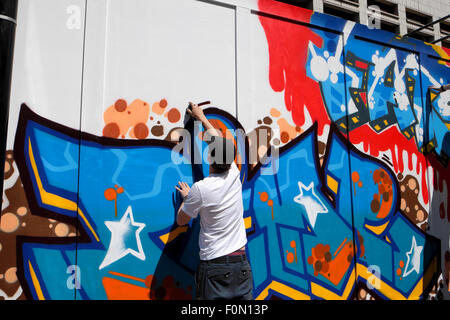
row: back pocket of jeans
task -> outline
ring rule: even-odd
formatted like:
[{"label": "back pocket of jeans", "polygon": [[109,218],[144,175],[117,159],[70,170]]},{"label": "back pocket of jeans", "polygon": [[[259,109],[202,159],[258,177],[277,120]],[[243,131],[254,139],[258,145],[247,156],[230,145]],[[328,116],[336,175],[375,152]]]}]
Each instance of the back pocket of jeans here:
[{"label": "back pocket of jeans", "polygon": [[219,284],[225,286],[229,285],[231,282],[231,274],[230,270],[226,269],[211,269],[207,270],[207,276],[208,278],[211,282]]},{"label": "back pocket of jeans", "polygon": [[252,274],[251,268],[249,266],[245,266],[241,268],[239,274],[239,278],[240,282],[247,280],[247,279],[251,278]]}]

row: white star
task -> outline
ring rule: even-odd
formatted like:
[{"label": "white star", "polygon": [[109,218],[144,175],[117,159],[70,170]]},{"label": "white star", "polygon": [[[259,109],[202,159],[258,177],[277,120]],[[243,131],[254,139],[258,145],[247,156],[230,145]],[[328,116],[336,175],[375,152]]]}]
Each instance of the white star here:
[{"label": "white star", "polygon": [[[134,221],[131,205],[129,206],[120,221],[105,221],[105,225],[111,232],[111,238],[109,247],[104,259],[99,268],[99,270],[115,262],[128,254],[132,254],[133,255],[141,260],[145,260],[145,256],[139,235],[145,225],[144,223],[138,223]],[[134,233],[138,251],[128,248],[125,244],[126,238],[132,235],[133,229],[136,229]]]},{"label": "white star", "polygon": [[[416,271],[417,275],[420,271],[420,256],[423,249],[423,246],[417,246],[416,240],[414,236],[412,238],[412,242],[410,252],[406,253],[407,257],[407,261],[403,275],[404,278],[409,275],[412,271]],[[411,259],[411,255],[412,253],[412,257]]]},{"label": "white star", "polygon": [[311,182],[307,188],[300,180],[298,183],[300,194],[295,197],[294,201],[304,206],[310,223],[313,228],[314,228],[316,221],[318,213],[327,213],[328,210],[320,199],[316,194],[314,190],[314,182]]}]

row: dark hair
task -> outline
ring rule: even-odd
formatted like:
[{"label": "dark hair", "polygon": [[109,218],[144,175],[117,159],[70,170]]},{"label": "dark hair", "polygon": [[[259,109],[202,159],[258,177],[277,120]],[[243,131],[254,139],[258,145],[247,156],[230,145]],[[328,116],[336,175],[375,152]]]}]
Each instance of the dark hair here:
[{"label": "dark hair", "polygon": [[225,172],[229,170],[234,160],[236,151],[233,141],[219,136],[212,136],[209,145],[209,149],[210,147],[209,153],[211,160],[210,164],[213,168],[215,172],[220,173]]}]

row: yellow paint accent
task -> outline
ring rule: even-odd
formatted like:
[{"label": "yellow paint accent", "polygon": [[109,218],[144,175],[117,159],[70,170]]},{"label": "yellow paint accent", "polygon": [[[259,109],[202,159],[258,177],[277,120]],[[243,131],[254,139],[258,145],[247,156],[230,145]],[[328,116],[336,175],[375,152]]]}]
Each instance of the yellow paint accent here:
[{"label": "yellow paint accent", "polygon": [[165,244],[166,244],[172,241],[182,233],[187,231],[188,227],[189,226],[183,226],[179,227],[170,232],[160,236],[160,240]]},{"label": "yellow paint accent", "polygon": [[351,293],[353,287],[355,283],[355,276],[354,267],[353,269],[342,294],[343,295],[339,295],[313,282],[311,284],[311,291],[314,295],[327,300],[347,300],[349,297]]},{"label": "yellow paint accent", "polygon": [[[449,60],[450,58],[450,57],[440,46],[433,44],[428,44],[431,45],[434,50],[438,53],[440,57]],[[444,65],[448,64],[445,61],[440,60],[437,62]]]},{"label": "yellow paint accent", "polygon": [[53,206],[59,208],[72,211],[77,211],[79,215],[84,221],[87,226],[90,230],[98,242],[100,241],[98,237],[93,228],[87,219],[84,214],[80,209],[75,202],[57,195],[48,192],[44,189],[37,167],[30,138],[28,140],[28,149],[29,153],[30,161],[38,187],[42,203]]},{"label": "yellow paint accent", "polygon": [[437,95],[437,94],[431,91],[430,92],[430,96],[431,100],[435,100],[434,99]]},{"label": "yellow paint accent", "polygon": [[329,175],[327,175],[327,184],[330,189],[336,194],[337,194],[338,190],[338,183],[334,178]]},{"label": "yellow paint accent", "polygon": [[364,225],[367,229],[371,231],[375,234],[380,235],[386,228],[390,221],[388,221],[384,224],[379,226],[373,226],[366,224]]},{"label": "yellow paint accent", "polygon": [[340,123],[340,126],[344,128],[345,130],[346,128],[346,127],[344,123]]},{"label": "yellow paint accent", "polygon": [[246,217],[248,218],[244,218],[244,220],[245,228],[248,229],[252,227],[252,218],[250,217]]},{"label": "yellow paint accent", "polygon": [[[371,283],[374,285],[379,284],[379,286],[376,290],[381,293],[389,299],[394,300],[419,299],[424,287],[423,283],[427,286],[430,282],[436,269],[437,263],[437,258],[435,258],[425,273],[423,278],[421,279],[408,297],[404,296],[381,279],[377,277],[371,272],[369,272],[367,267],[358,263],[356,267],[357,275],[367,281],[376,280]],[[313,282],[311,284],[311,290],[312,294],[318,297],[329,300],[345,300],[349,298],[355,283],[355,269],[353,269],[343,291],[342,295],[337,294]],[[310,300],[311,298],[307,295],[288,286],[273,280],[260,294],[255,300],[262,300],[268,297],[268,293],[269,289],[275,291],[295,300]]]},{"label": "yellow paint accent", "polygon": [[359,122],[358,118],[355,116],[353,118],[352,116],[352,121],[355,123]]},{"label": "yellow paint accent", "polygon": [[410,137],[409,133],[406,131],[404,131],[405,136],[408,138]]},{"label": "yellow paint accent", "polygon": [[[405,300],[406,298],[396,290],[386,283],[380,279],[376,277],[378,284],[379,282],[380,289],[376,289],[389,299],[394,300]],[[372,280],[373,278],[371,277],[375,277],[375,275],[368,271],[367,267],[361,264],[357,264],[357,270],[358,276],[359,276],[368,281],[368,279],[370,276]]]},{"label": "yellow paint accent", "polygon": [[387,235],[385,238],[388,243],[391,243],[391,241]]},{"label": "yellow paint accent", "polygon": [[381,128],[378,124],[373,127],[378,131],[382,130],[381,129]]},{"label": "yellow paint accent", "polygon": [[450,129],[450,123],[445,123],[446,126],[449,131]]},{"label": "yellow paint accent", "polygon": [[410,85],[409,90],[411,93],[414,89],[414,87],[412,86],[411,87]]},{"label": "yellow paint accent", "polygon": [[384,123],[387,127],[388,123],[387,120],[384,120]]},{"label": "yellow paint accent", "polygon": [[33,286],[34,284],[35,291],[37,295],[39,300],[45,300],[39,281],[35,272],[30,261],[28,259],[28,262],[30,273],[32,280]]},{"label": "yellow paint accent", "polygon": [[307,295],[288,286],[276,281],[272,281],[260,294],[255,300],[264,300],[268,295],[269,288],[270,289],[274,291],[275,291],[295,300],[310,300],[310,297]]}]

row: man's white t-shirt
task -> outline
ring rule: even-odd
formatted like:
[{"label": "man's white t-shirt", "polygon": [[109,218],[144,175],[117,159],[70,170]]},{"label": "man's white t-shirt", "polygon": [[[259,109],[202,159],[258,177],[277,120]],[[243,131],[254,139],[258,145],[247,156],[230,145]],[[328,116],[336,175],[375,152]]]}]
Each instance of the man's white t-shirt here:
[{"label": "man's white t-shirt", "polygon": [[195,219],[200,213],[200,222],[201,228],[199,237],[200,257],[201,260],[210,260],[233,252],[244,246],[247,242],[245,227],[243,217],[242,186],[240,179],[240,173],[234,161],[229,169],[226,173],[212,174],[200,181],[194,183],[184,201],[182,210],[188,215]]}]

